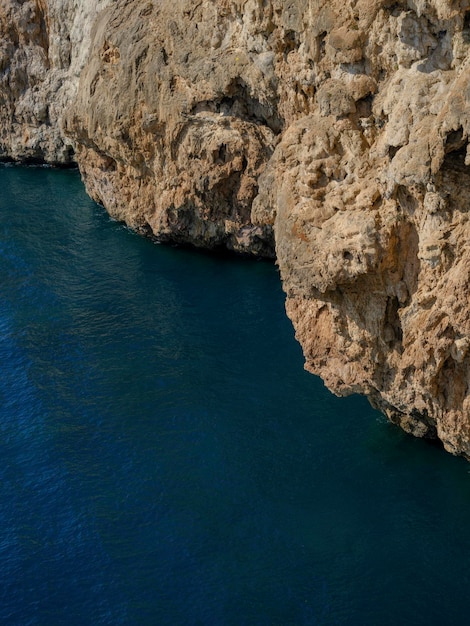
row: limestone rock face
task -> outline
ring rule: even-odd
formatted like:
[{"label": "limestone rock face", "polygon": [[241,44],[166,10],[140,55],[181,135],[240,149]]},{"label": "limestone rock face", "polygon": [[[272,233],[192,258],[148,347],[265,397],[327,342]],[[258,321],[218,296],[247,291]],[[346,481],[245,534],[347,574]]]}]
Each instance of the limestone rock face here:
[{"label": "limestone rock face", "polygon": [[[274,256],[274,244],[271,225],[253,224],[251,217],[252,202],[258,193],[258,178],[272,155],[283,122],[276,105],[278,99],[277,80],[273,67],[274,55],[263,43],[263,38],[252,31],[253,22],[229,2],[158,2],[118,0],[102,13],[95,25],[89,61],[82,74],[78,96],[66,119],[66,131],[75,140],[79,165],[89,193],[117,218],[124,220],[137,230],[155,234],[158,238],[212,248],[222,246],[246,253]],[[249,37],[258,37],[259,54],[250,54]]]},{"label": "limestone rock face", "polygon": [[132,0],[91,2],[67,0],[0,0],[1,51],[0,155],[67,162],[73,149],[89,193],[115,217],[158,239],[269,256],[276,255],[287,297],[287,308],[305,355],[307,369],[321,376],[335,394],[363,393],[394,422],[416,436],[439,437],[448,451],[470,457],[470,226],[468,222],[470,202],[470,0]]},{"label": "limestone rock face", "polygon": [[[380,3],[366,15],[352,12],[359,32],[368,32],[359,63],[359,53],[345,37],[339,11],[334,17],[335,35],[325,35],[324,53],[315,66],[329,77],[318,85],[316,111],[295,121],[286,129],[262,177],[270,182],[264,195],[257,198],[263,216],[270,205],[275,227],[278,260],[287,294],[287,309],[302,345],[308,369],[319,374],[336,394],[364,393],[396,423],[417,436],[439,437],[448,450],[470,456],[470,335],[469,290],[470,284],[468,170],[467,139],[469,133],[467,96],[469,80],[466,21],[468,13],[454,5],[437,2],[421,9],[412,5],[388,8]],[[347,32],[355,32],[351,20]]]},{"label": "limestone rock face", "polygon": [[90,30],[98,12],[112,0],[0,0],[0,159],[65,164],[73,162],[73,148],[71,142],[62,132],[62,116],[75,95],[79,77],[90,45]]}]

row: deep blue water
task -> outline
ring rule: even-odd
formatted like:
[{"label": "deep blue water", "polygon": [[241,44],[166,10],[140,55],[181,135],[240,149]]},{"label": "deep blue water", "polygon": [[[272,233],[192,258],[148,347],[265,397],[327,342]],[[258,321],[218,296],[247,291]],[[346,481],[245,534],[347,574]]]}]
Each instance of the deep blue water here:
[{"label": "deep blue water", "polygon": [[391,425],[362,398],[337,399],[327,392],[319,380],[304,372],[301,352],[285,314],[278,273],[271,263],[225,258],[154,245],[114,222],[84,194],[77,172],[5,167],[0,172],[0,624],[15,625],[300,626],[325,625],[468,624],[470,596],[470,465],[427,443],[410,438]]}]

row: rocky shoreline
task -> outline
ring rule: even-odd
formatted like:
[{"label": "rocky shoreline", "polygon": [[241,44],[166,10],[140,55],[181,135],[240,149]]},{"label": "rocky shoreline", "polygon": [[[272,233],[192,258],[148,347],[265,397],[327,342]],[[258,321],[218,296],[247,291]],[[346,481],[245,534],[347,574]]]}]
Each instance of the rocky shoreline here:
[{"label": "rocky shoreline", "polygon": [[0,9],[0,158],[65,165],[77,162],[89,194],[118,219],[161,240],[277,258],[286,295],[286,308],[304,352],[307,369],[320,376],[335,394],[363,393],[395,423],[416,436],[439,438],[448,451],[470,458],[470,264],[467,184],[470,180],[470,6],[466,1],[434,0],[373,1],[271,0],[168,1],[84,0],[78,8],[72,0],[5,0]]}]

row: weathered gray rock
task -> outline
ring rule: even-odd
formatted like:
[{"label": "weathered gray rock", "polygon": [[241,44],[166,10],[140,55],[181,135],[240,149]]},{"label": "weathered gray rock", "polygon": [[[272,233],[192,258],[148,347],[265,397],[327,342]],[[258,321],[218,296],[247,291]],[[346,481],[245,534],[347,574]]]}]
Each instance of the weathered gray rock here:
[{"label": "weathered gray rock", "polygon": [[132,0],[92,2],[3,0],[0,9],[1,47],[0,155],[67,163],[74,151],[89,193],[117,218],[156,238],[209,247],[225,246],[238,251],[269,256],[276,253],[287,298],[287,309],[305,353],[307,369],[320,375],[335,394],[364,393],[396,423],[417,436],[439,437],[449,451],[470,457],[470,233],[467,191],[470,181],[470,0],[346,0],[217,0]]},{"label": "weathered gray rock", "polygon": [[97,14],[112,0],[0,0],[0,159],[67,164],[73,161],[73,149],[71,141],[63,134],[62,117],[75,96],[80,74],[89,51],[91,30]]}]

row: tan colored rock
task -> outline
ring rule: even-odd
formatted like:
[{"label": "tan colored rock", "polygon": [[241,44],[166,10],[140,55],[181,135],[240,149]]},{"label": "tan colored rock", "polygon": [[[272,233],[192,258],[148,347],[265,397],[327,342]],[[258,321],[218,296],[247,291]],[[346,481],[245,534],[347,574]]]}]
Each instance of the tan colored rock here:
[{"label": "tan colored rock", "polygon": [[468,188],[470,184],[470,0],[288,0],[171,0],[142,0],[88,3],[4,0],[0,10],[3,51],[0,72],[4,96],[0,104],[1,154],[17,158],[38,155],[47,160],[66,161],[72,144],[89,193],[121,221],[160,239],[272,256],[273,234],[290,316],[304,350],[307,369],[321,376],[336,394],[363,393],[394,422],[415,435],[441,438],[447,450],[470,457],[470,242]]},{"label": "tan colored rock", "polygon": [[141,231],[155,234],[158,238],[212,248],[219,246],[253,254],[274,255],[271,226],[252,224],[251,205],[258,192],[258,178],[272,154],[282,122],[275,106],[274,55],[261,45],[262,35],[255,31],[251,32],[237,20],[237,12],[231,4],[207,5],[186,2],[174,3],[125,2],[121,0],[102,13],[96,24],[89,62],[82,75],[79,96],[67,118],[67,132],[76,140],[78,161],[89,193],[115,216]]},{"label": "tan colored rock", "polygon": [[[466,62],[451,67],[448,42],[462,39],[462,15],[448,10],[445,23],[423,23],[424,15],[390,16],[387,23],[382,10],[371,24],[365,58],[370,74],[379,84],[368,117],[344,100],[345,87],[330,97],[335,106],[324,106],[324,93],[333,79],[327,79],[317,92],[318,112],[302,118],[285,131],[263,176],[275,185],[262,201],[271,205],[275,216],[276,249],[287,296],[287,309],[304,350],[307,369],[321,375],[333,392],[344,395],[358,391],[365,394],[396,423],[417,436],[438,436],[448,450],[470,457],[469,424],[470,363],[467,349],[470,332],[468,293],[470,274],[468,208],[466,150],[468,133]],[[386,57],[369,55],[375,32],[382,48],[390,48]],[[450,39],[442,35],[443,27],[455,30]],[[396,56],[396,67],[390,67],[392,45]],[[432,44],[431,37],[445,39],[445,45]],[[398,43],[390,37],[400,32]]]}]

